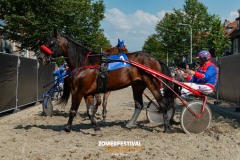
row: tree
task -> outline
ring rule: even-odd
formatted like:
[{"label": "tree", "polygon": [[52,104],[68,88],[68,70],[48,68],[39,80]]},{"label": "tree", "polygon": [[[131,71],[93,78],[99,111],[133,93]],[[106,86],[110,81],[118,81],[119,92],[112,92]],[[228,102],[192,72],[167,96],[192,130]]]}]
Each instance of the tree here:
[{"label": "tree", "polygon": [[228,49],[231,44],[229,38],[225,37],[224,34],[224,29],[219,18],[217,18],[211,22],[211,25],[212,27],[210,31],[211,34],[210,34],[207,42],[209,46],[207,47],[211,49],[212,46],[212,50],[213,48],[215,52],[215,56],[216,56],[220,57],[224,55],[224,52]]},{"label": "tree", "polygon": [[[168,52],[172,55],[174,53],[174,59],[179,59],[180,56],[188,55],[190,52],[190,27],[185,25],[178,25],[179,23],[191,25],[192,31],[193,45],[192,43],[193,51],[193,56],[194,58],[198,50],[205,49],[209,50],[214,49],[218,54],[222,53],[229,47],[230,41],[228,38],[224,37],[223,30],[220,19],[217,15],[213,15],[207,12],[207,7],[202,4],[199,0],[185,0],[185,4],[184,4],[182,9],[173,9],[173,11],[169,13],[166,13],[162,20],[158,22],[155,28],[156,32],[155,34],[159,44],[166,44],[168,47]],[[148,51],[155,50],[155,48],[148,47]],[[183,40],[186,42],[183,44]],[[147,38],[146,42],[149,40]]]},{"label": "tree", "polygon": [[21,49],[26,48],[35,51],[39,50],[39,46],[43,41],[53,30],[53,28],[57,28],[59,32],[70,37],[84,45],[96,51],[100,51],[102,46],[111,46],[109,40],[104,36],[103,31],[100,27],[100,22],[104,17],[104,12],[105,8],[102,0],[95,1],[91,0],[50,0],[52,1],[45,0],[37,1],[31,0],[27,1],[23,0],[2,0],[0,7],[0,18],[5,21],[4,30],[7,31],[6,34],[7,38],[21,43]]},{"label": "tree", "polygon": [[170,13],[166,13],[164,17],[161,21],[159,21],[155,28],[156,32],[157,32],[156,34],[161,43],[166,45],[167,47],[168,45],[168,51],[172,56],[174,52],[175,53],[182,54],[183,47],[181,46],[179,42],[183,40],[181,39],[186,39],[186,33],[182,32],[179,35],[179,26],[176,25],[179,23],[180,23],[184,16],[182,12],[178,10],[173,9],[173,12]]},{"label": "tree", "polygon": [[142,50],[147,52],[154,56],[160,58],[160,59],[164,59],[167,57],[164,54],[164,48],[163,44],[161,44],[157,38],[157,35],[156,34],[152,34],[152,36],[151,34],[145,42],[144,41],[144,45],[142,49]]}]

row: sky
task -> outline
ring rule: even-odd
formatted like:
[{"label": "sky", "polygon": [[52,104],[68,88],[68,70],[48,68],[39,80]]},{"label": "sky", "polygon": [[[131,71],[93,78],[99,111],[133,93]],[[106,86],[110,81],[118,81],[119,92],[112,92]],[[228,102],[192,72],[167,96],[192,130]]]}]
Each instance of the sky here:
[{"label": "sky", "polygon": [[[164,16],[166,12],[170,12],[174,9],[182,9],[184,4],[185,4],[185,0],[103,0],[106,8],[105,17],[101,24],[105,35],[110,41],[113,46],[117,45],[118,39],[123,40],[126,46],[129,51],[137,51],[141,50],[144,43],[148,36],[155,33],[155,27],[158,21],[160,21]],[[222,22],[226,19],[231,22],[235,20],[239,16],[238,11],[240,8],[240,0],[198,0],[202,3],[208,8],[208,12],[219,16]]]}]

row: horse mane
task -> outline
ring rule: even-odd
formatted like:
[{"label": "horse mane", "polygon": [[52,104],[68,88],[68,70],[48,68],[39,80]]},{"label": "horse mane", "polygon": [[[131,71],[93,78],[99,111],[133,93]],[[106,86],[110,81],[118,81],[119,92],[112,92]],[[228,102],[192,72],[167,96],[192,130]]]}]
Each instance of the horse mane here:
[{"label": "horse mane", "polygon": [[[87,55],[88,54],[91,52],[92,54],[92,51],[88,48],[84,46],[72,39],[67,36],[66,37],[65,35],[61,37],[65,37],[63,38],[67,39],[67,47],[68,57],[71,64],[75,67],[81,67],[85,65],[86,65],[86,61]],[[95,52],[94,54],[96,54]]]}]

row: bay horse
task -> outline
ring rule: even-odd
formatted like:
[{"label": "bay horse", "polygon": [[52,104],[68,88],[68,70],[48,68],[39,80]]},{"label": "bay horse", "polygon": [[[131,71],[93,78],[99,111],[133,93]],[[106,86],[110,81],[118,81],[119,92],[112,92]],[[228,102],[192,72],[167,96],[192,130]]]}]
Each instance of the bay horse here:
[{"label": "bay horse", "polygon": [[[85,98],[87,106],[87,113],[90,120],[95,131],[95,134],[101,134],[100,127],[96,124],[95,115],[98,106],[94,105],[93,98],[97,92],[97,78],[99,74],[99,67],[101,64],[102,56],[92,51],[86,47],[78,43],[66,36],[60,35],[55,29],[53,36],[48,37],[46,45],[42,47],[42,51],[38,56],[43,62],[47,62],[52,57],[57,57],[62,56],[66,58],[66,61],[71,69],[78,68],[76,72],[69,78],[70,85],[64,85],[64,92],[61,98],[61,103],[67,102],[71,92],[72,98],[72,102],[68,121],[64,129],[66,132],[70,132],[71,130],[73,120],[76,115],[78,109],[82,98]],[[127,128],[131,128],[136,126],[136,121],[143,107],[143,99],[142,94],[147,87],[153,95],[157,102],[159,107],[159,112],[162,113],[164,121],[164,132],[171,132],[170,118],[168,118],[167,111],[174,106],[174,101],[175,95],[168,87],[164,86],[164,97],[160,91],[161,81],[146,71],[130,64],[130,66],[114,70],[108,71],[108,79],[106,89],[108,91],[112,91],[122,89],[131,86],[132,88],[135,105],[134,113],[129,121],[126,125]],[[126,53],[126,57],[130,60],[139,63],[156,71],[171,77],[170,69],[164,63],[156,59],[146,52],[138,51],[139,52]],[[172,88],[175,92],[179,93],[178,86],[171,82],[163,79],[166,84]]]},{"label": "bay horse", "polygon": [[[129,53],[129,52],[125,45],[124,46],[124,41],[120,41],[120,39],[118,39],[118,44],[114,47],[107,49],[103,49],[103,53],[105,53],[109,56],[111,55],[115,55],[121,53]],[[103,94],[103,98],[102,107],[103,107],[102,114],[103,120],[105,120],[107,111],[107,102],[109,95],[110,97],[110,92],[110,91]]]}]

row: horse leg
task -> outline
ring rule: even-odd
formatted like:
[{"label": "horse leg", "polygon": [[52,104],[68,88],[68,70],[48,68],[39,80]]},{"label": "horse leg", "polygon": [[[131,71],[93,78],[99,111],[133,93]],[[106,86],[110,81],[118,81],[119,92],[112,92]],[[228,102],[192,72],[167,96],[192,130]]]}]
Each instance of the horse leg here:
[{"label": "horse leg", "polygon": [[96,94],[95,97],[97,102],[96,103],[97,106],[101,105],[102,101],[101,100],[101,95],[100,94]]},{"label": "horse leg", "polygon": [[110,94],[110,92],[106,92],[105,94],[104,92],[103,99],[102,108],[103,106],[102,115],[103,119],[105,120],[107,111],[106,106],[107,108],[107,100]]},{"label": "horse leg", "polygon": [[164,126],[164,132],[171,132],[170,121],[170,120],[167,113],[168,109],[170,104],[169,104],[166,102],[167,98],[162,96],[160,90],[159,82],[158,82],[155,80],[152,81],[149,79],[145,81],[147,85],[147,87],[151,92],[158,103],[159,107],[160,105],[159,111],[163,114]]},{"label": "horse leg", "polygon": [[135,83],[133,86],[132,84],[133,96],[135,104],[135,110],[133,115],[130,120],[126,126],[128,128],[132,128],[136,126],[136,121],[139,115],[140,114],[143,107],[143,100],[142,96],[144,89],[145,91],[146,85],[144,84],[140,81],[139,83]]},{"label": "horse leg", "polygon": [[72,97],[72,102],[71,109],[70,109],[68,122],[64,128],[64,131],[69,132],[71,131],[72,124],[73,120],[77,113],[77,111],[79,107],[82,97],[83,96],[78,97],[80,96],[76,96],[76,94],[73,94]]},{"label": "horse leg", "polygon": [[87,114],[95,131],[95,135],[101,135],[101,131],[99,125],[98,127],[97,123],[95,119],[95,115],[97,111],[98,107],[97,103],[95,106],[94,103],[94,96],[92,95],[90,95],[86,97],[87,101]]},{"label": "horse leg", "polygon": [[167,133],[171,132],[171,124],[176,124],[177,126],[178,122],[174,121],[174,119],[173,118],[169,119],[167,112],[169,109],[174,107],[174,98],[172,94],[172,91],[169,89],[167,89],[163,92],[165,92],[164,95],[163,100],[161,101],[163,101],[165,105],[163,113],[164,125],[165,129],[164,127],[164,132],[169,132]]}]

